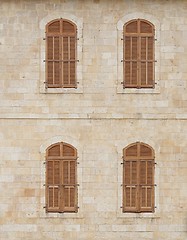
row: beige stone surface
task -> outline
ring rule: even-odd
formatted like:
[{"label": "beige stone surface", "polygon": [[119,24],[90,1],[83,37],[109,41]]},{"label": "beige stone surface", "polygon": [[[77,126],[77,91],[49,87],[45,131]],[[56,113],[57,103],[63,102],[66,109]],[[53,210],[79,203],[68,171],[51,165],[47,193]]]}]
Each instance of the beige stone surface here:
[{"label": "beige stone surface", "polygon": [[[0,5],[0,89],[1,103],[0,114],[0,240],[99,240],[103,239],[112,240],[126,239],[131,240],[187,240],[187,235],[187,92],[187,69],[186,65],[187,57],[187,0],[157,0],[153,1],[143,0],[44,0],[1,0]],[[121,160],[123,148],[136,141],[145,142],[154,148],[156,157],[155,180],[155,196],[156,208],[154,214],[125,214],[121,213],[122,197],[122,169]],[[45,203],[45,149],[52,144],[59,141],[63,141],[72,144],[78,150],[78,181],[79,185],[78,196],[79,212],[75,214],[46,214],[44,209]],[[155,65],[155,77],[157,84],[155,90],[122,89],[123,72],[121,60],[123,56],[122,51],[122,27],[125,22],[134,18],[144,18],[153,23],[156,28],[155,56],[157,61]],[[60,89],[46,90],[44,85],[45,79],[45,39],[45,24],[51,20],[59,17],[71,19],[78,26],[78,56],[79,60],[77,68],[79,85],[77,89],[69,90]]]}]

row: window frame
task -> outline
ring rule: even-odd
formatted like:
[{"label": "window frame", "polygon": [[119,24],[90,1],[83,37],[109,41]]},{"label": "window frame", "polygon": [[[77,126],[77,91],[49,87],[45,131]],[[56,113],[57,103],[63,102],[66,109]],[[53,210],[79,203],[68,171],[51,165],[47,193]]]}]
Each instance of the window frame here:
[{"label": "window frame", "polygon": [[[45,59],[46,64],[46,78],[45,85],[46,83],[46,88],[77,88],[77,78],[76,74],[77,66],[76,67],[77,59],[77,28],[76,24],[71,21],[67,19],[59,18],[61,19],[55,19],[46,24],[46,61]],[[54,38],[52,39],[58,38],[59,44],[59,52],[58,56],[59,60],[54,60],[56,59],[50,60],[48,59],[49,45],[49,38]],[[59,63],[59,82],[58,84],[52,83],[54,84],[50,84],[48,78],[48,73],[49,65],[52,61],[53,65],[53,79],[51,80],[55,81],[54,78],[55,74],[54,69],[54,63],[57,62]],[[64,48],[63,50],[64,44],[64,39],[67,38],[68,42],[68,51],[67,53],[68,57],[69,58],[64,60]],[[59,22],[59,32],[54,32],[50,33],[49,29],[51,25]],[[67,71],[68,73],[67,77],[69,82],[67,85],[65,82],[63,78],[64,78],[64,68],[63,64],[65,63],[69,64],[68,65]],[[74,78],[74,84],[70,84],[71,73],[70,72],[71,67],[71,63],[74,63],[75,66],[73,70],[74,74],[75,74]],[[73,27],[74,29],[73,31],[68,33],[69,32],[64,31],[63,28],[64,23],[67,23]],[[73,39],[74,37],[74,48],[71,53],[70,42],[72,37]],[[55,47],[54,40],[53,41],[53,56],[55,51]],[[74,59],[71,59],[71,54],[73,51]]]},{"label": "window frame", "polygon": [[[123,149],[123,182],[122,187],[123,185],[122,204],[122,209],[123,213],[154,213],[155,211],[155,154],[153,148],[147,144],[141,142],[137,142],[129,145]],[[152,167],[151,168],[151,176],[152,174],[151,184],[141,184],[141,175],[140,171],[141,165],[140,166],[142,160],[146,162],[146,168],[147,166],[147,161],[151,162]],[[136,184],[132,184],[133,180],[130,176],[131,181],[130,185],[125,182],[126,166],[127,163],[134,163],[132,162],[136,162],[136,178],[134,178],[136,182]],[[136,201],[135,207],[129,207],[125,205],[126,203],[125,192],[128,187],[130,188],[131,184],[136,190],[135,202]],[[142,207],[141,202],[141,195],[143,187],[147,188],[150,187],[152,191],[151,196],[151,207]],[[131,148],[135,146],[137,150],[137,155],[135,156],[126,156],[126,152]],[[151,155],[149,156],[141,156],[141,147],[145,147],[151,151]],[[146,170],[145,169],[147,175],[147,168]],[[131,167],[132,169],[132,164]]]},{"label": "window frame", "polygon": [[[161,45],[160,38],[161,28],[161,24],[155,16],[150,14],[139,12],[133,12],[129,14],[126,14],[119,19],[117,23],[117,76],[116,93],[119,94],[142,94],[160,94],[161,86],[162,86],[162,82],[160,82],[161,74],[160,70],[161,58]],[[155,87],[153,88],[123,88],[123,78],[124,80],[123,73],[123,28],[124,24],[134,19],[144,19],[152,23],[155,27]]]},{"label": "window frame", "polygon": [[[71,145],[67,143],[63,142],[59,142],[49,146],[46,150],[46,185],[45,191],[46,211],[48,213],[77,213],[78,211],[78,194],[77,173],[77,149]],[[53,185],[58,185],[56,184],[49,184],[48,181],[49,169],[48,171],[49,162],[51,161],[59,161],[59,177],[60,181],[58,186],[59,190],[59,203],[58,207],[54,207],[50,208],[49,205],[49,188]],[[74,184],[64,183],[63,169],[65,161],[69,163],[73,161],[75,165],[75,172],[74,179],[75,177],[75,182]],[[74,187],[74,207],[69,207],[65,206],[64,201],[65,203],[65,197],[64,192],[66,187],[70,187],[68,188]],[[59,146],[60,152],[60,156],[49,156],[49,152],[52,148],[58,146]],[[63,148],[64,146],[69,148],[74,151],[74,155],[72,156],[64,156],[63,153]],[[70,177],[68,174],[68,179],[70,179]]]},{"label": "window frame", "polygon": [[[83,50],[82,52],[83,44],[83,18],[78,17],[72,14],[64,12],[63,14],[61,11],[57,11],[53,12],[49,12],[44,18],[42,18],[39,24],[40,30],[40,34],[39,32],[40,38],[40,72],[39,79],[40,77],[39,86],[39,93],[42,94],[83,94],[83,67],[82,63],[83,61]],[[78,60],[76,64],[76,78],[77,88],[47,88],[46,85],[46,65],[45,61],[46,55],[46,38],[45,33],[46,29],[46,25],[50,22],[56,19],[60,19],[61,18],[66,19],[74,23],[77,27],[77,60]]]},{"label": "window frame", "polygon": [[[155,86],[155,69],[154,65],[155,61],[155,49],[154,45],[155,41],[155,28],[153,24],[147,20],[143,19],[134,19],[125,23],[123,27],[123,88],[154,88]],[[126,71],[127,63],[131,64],[130,65],[130,73],[129,71],[130,77],[130,81],[133,81],[133,63],[136,64],[136,83],[127,83],[126,77],[127,69]],[[151,32],[146,33],[141,31],[141,27],[142,23],[146,24],[151,28]],[[137,26],[137,31],[133,32],[128,32],[127,29],[129,25],[133,24],[134,22]],[[126,55],[126,51],[127,39],[130,39],[130,53],[129,60]],[[145,79],[146,83],[142,85],[142,68],[143,70],[142,64],[144,63],[145,65]],[[143,49],[142,44],[144,37],[146,41],[145,44],[146,44],[145,51],[145,59],[142,58],[142,51]],[[150,79],[148,78],[149,72],[149,64],[151,64],[152,62],[152,73],[151,75],[152,79],[151,83],[149,83]],[[136,59],[133,59],[133,50],[137,47]],[[133,47],[132,39],[137,39],[137,43],[135,47]],[[151,48],[152,60],[148,59],[149,57],[149,52]],[[149,39],[151,39],[151,43],[152,45],[150,49],[149,48]]]}]

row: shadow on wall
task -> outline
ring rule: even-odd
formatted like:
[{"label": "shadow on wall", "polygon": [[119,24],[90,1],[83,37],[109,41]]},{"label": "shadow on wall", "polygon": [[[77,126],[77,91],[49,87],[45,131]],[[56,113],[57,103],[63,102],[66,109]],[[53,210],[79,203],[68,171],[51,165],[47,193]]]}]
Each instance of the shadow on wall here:
[{"label": "shadow on wall", "polygon": [[187,216],[186,218],[185,225],[186,225],[186,229],[185,232],[187,236]]}]

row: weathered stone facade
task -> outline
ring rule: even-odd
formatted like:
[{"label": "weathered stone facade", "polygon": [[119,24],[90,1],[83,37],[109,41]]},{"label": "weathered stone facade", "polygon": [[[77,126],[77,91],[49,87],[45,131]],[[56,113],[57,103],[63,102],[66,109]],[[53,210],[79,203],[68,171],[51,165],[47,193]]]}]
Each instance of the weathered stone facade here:
[{"label": "weathered stone facade", "polygon": [[[187,139],[187,40],[187,0],[157,0],[153,1],[143,0],[50,0],[16,0],[0,0],[0,92],[1,100],[0,121],[1,125],[0,138],[0,193],[0,240],[36,239],[57,240],[99,240],[103,239],[112,240],[124,239],[133,240],[153,239],[158,240],[185,240],[187,236],[187,153],[186,147]],[[155,213],[133,214],[122,213],[121,207],[122,203],[122,149],[132,142],[141,141],[151,145],[155,151],[157,165],[155,171],[155,198],[156,206]],[[48,146],[59,141],[67,142],[77,148],[79,158],[78,173],[78,195],[79,213],[59,214],[46,213],[44,208],[45,204],[45,151]],[[155,56],[156,60],[155,69],[156,88],[152,90],[132,89],[127,90],[122,88],[123,74],[123,65],[121,61],[123,57],[122,28],[124,23],[135,18],[143,18],[153,23],[156,29]],[[77,70],[79,85],[77,89],[67,90],[45,89],[45,39],[45,25],[50,21],[57,18],[65,18],[74,22],[78,28],[78,63]]]}]

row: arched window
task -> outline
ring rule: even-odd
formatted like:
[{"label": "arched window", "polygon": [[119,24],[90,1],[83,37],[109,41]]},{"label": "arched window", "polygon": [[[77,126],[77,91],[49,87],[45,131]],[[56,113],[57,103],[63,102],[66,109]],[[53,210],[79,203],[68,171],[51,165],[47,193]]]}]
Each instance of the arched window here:
[{"label": "arched window", "polygon": [[128,22],[124,25],[123,29],[124,51],[123,55],[124,61],[123,59],[124,65],[124,73],[123,88],[154,88],[155,83],[154,78],[154,61],[155,63],[154,54],[154,40],[155,42],[154,36],[155,32],[153,24],[145,20],[140,19],[136,19]]},{"label": "arched window", "polygon": [[139,142],[130,145],[123,149],[123,212],[154,212],[154,155],[154,151],[151,147],[146,144]]},{"label": "arched window", "polygon": [[75,24],[68,20],[62,19],[58,19],[52,21],[47,24],[46,29],[46,86],[49,88],[77,88],[76,75],[76,63],[77,61],[76,56],[77,34],[77,29]]},{"label": "arched window", "polygon": [[77,153],[76,149],[72,146],[66,143],[61,142],[50,146],[46,151],[46,208],[47,212],[77,212]]}]

